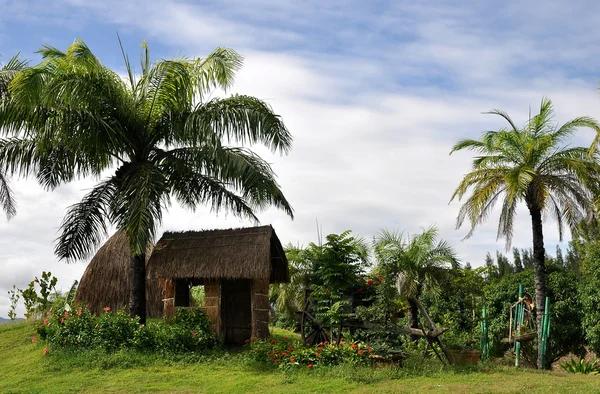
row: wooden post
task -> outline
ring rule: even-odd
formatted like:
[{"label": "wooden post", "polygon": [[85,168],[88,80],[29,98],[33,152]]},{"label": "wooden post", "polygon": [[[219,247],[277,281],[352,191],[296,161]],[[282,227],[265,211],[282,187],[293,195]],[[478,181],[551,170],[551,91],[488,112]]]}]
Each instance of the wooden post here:
[{"label": "wooden post", "polygon": [[266,338],[270,335],[268,326],[269,322],[269,314],[270,310],[269,299],[269,279],[254,279],[252,285],[252,296],[251,300],[252,318],[252,337],[262,339]]}]

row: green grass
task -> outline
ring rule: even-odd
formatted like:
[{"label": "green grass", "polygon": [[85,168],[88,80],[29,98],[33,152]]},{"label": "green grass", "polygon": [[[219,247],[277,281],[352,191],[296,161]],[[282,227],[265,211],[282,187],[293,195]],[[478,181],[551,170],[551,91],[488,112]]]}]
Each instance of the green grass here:
[{"label": "green grass", "polygon": [[[0,325],[0,393],[117,393],[155,392],[174,393],[207,393],[230,392],[255,393],[313,393],[336,392],[378,393],[427,392],[437,393],[456,392],[483,393],[493,392],[506,393],[600,393],[600,376],[573,375],[556,372],[541,372],[501,367],[444,368],[435,364],[428,364],[422,369],[416,364],[401,369],[385,368],[351,368],[347,366],[285,373],[252,363],[245,358],[243,352],[232,350],[220,350],[184,360],[174,358],[160,359],[152,355],[129,352],[121,352],[110,356],[100,353],[90,352],[82,354],[54,354],[51,349],[47,356],[42,355],[43,345],[30,342],[34,329],[30,323]],[[275,330],[276,337],[290,334]]]}]

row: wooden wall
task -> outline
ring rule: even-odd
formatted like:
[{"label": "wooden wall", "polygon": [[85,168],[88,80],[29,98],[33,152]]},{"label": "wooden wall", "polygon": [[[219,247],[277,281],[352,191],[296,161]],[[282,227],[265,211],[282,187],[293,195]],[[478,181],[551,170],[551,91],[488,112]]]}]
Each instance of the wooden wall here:
[{"label": "wooden wall", "polygon": [[265,279],[254,279],[252,286],[252,297],[251,301],[252,315],[252,337],[262,339],[266,338],[270,335],[268,326],[269,322],[269,314],[270,310],[269,299],[269,280]]}]

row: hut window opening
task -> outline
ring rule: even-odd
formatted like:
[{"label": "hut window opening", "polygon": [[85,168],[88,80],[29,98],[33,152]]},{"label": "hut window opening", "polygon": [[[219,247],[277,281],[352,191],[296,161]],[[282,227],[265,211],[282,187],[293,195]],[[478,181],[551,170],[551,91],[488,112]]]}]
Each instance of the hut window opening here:
[{"label": "hut window opening", "polygon": [[190,306],[195,307],[204,307],[205,305],[205,290],[204,285],[195,285],[190,288]]}]

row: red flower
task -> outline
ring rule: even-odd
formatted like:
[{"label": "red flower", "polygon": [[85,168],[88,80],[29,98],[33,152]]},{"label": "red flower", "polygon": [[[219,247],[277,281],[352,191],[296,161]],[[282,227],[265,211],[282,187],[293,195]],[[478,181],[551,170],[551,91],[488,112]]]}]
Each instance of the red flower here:
[{"label": "red flower", "polygon": [[105,312],[106,310],[107,312],[111,310],[112,309],[108,306],[106,306],[103,308]]},{"label": "red flower", "polygon": [[32,343],[36,343],[37,341],[37,337],[33,336],[35,337],[32,337]]},{"label": "red flower", "polygon": [[370,278],[367,282],[368,287],[369,286],[373,284],[375,282],[371,279]]},{"label": "red flower", "polygon": [[308,364],[308,368],[313,368],[313,364],[311,363],[312,364]]},{"label": "red flower", "polygon": [[279,359],[275,359],[274,362],[274,363],[278,363],[279,361]]},{"label": "red flower", "polygon": [[380,281],[384,280],[383,279],[383,275],[382,277],[381,275],[376,278]]},{"label": "red flower", "polygon": [[79,311],[78,309],[77,315],[80,316],[81,316],[83,312],[81,308]]},{"label": "red flower", "polygon": [[96,329],[100,327],[99,326],[97,323],[95,326]]},{"label": "red flower", "polygon": [[291,363],[292,361],[292,364],[295,360],[295,358],[291,357],[290,360]]},{"label": "red flower", "polygon": [[53,312],[53,308],[52,307],[49,309],[49,313],[52,313]]},{"label": "red flower", "polygon": [[276,342],[276,340],[272,339],[271,342],[271,344],[275,344]]},{"label": "red flower", "polygon": [[42,352],[44,356],[45,355],[46,355],[48,350],[47,347],[45,347]]},{"label": "red flower", "polygon": [[283,351],[281,355],[284,357],[288,354],[288,353],[284,351],[284,353]]},{"label": "red flower", "polygon": [[43,322],[43,324],[47,326],[49,323],[49,321],[46,317]]},{"label": "red flower", "polygon": [[288,341],[288,337],[287,336],[283,338],[284,341]]},{"label": "red flower", "polygon": [[325,344],[329,344],[329,341],[326,340],[324,343]]},{"label": "red flower", "polygon": [[321,357],[320,353],[316,353],[315,356],[317,357]]},{"label": "red flower", "polygon": [[318,351],[322,351],[322,347],[318,347],[317,349]]},{"label": "red flower", "polygon": [[369,347],[368,346],[367,351],[371,352],[369,351],[372,351],[372,347]]},{"label": "red flower", "polygon": [[194,338],[197,334],[196,332],[192,330],[191,333],[191,334]]},{"label": "red flower", "polygon": [[358,349],[358,353],[362,355],[364,352],[361,348],[359,351]]},{"label": "red flower", "polygon": [[357,292],[362,293],[363,292],[363,288],[361,287],[359,288],[358,288]]},{"label": "red flower", "polygon": [[69,315],[68,311],[65,311],[64,313],[64,317],[67,318],[69,317]]},{"label": "red flower", "polygon": [[61,318],[60,323],[63,324],[64,322],[64,318]]},{"label": "red flower", "polygon": [[244,343],[248,343],[251,341],[248,339],[244,341],[246,342]]},{"label": "red flower", "polygon": [[293,344],[292,346],[291,344],[289,347],[290,350],[294,348]]},{"label": "red flower", "polygon": [[356,342],[355,344],[354,342],[350,347],[353,349],[355,349],[357,346]]}]

